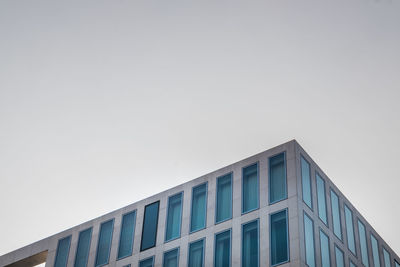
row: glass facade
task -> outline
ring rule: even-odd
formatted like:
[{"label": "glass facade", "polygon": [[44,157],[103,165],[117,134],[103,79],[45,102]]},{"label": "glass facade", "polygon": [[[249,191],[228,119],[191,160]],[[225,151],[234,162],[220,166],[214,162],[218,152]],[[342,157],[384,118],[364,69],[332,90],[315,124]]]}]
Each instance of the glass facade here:
[{"label": "glass facade", "polygon": [[334,234],[341,240],[342,240],[342,233],[340,215],[340,208],[339,199],[336,193],[332,190],[330,192],[331,201],[332,217]]},{"label": "glass facade", "polygon": [[345,267],[344,262],[344,255],[342,251],[343,250],[340,250],[336,245],[335,247],[335,253],[336,267]]},{"label": "glass facade", "polygon": [[270,158],[269,159],[269,200],[270,204],[274,203],[287,198],[287,191],[286,172],[285,153],[282,153]]},{"label": "glass facade", "polygon": [[271,265],[275,265],[283,263],[289,261],[289,255],[288,232],[288,219],[287,210],[283,210],[281,211],[270,215],[270,251]]},{"label": "glass facade", "polygon": [[379,250],[378,246],[378,242],[376,238],[371,234],[370,236],[371,240],[372,255],[373,257],[374,267],[380,267]]},{"label": "glass facade", "polygon": [[351,210],[345,205],[344,204],[345,219],[347,238],[347,245],[349,250],[355,255],[356,255],[355,240],[353,222],[353,215]]},{"label": "glass facade", "polygon": [[316,175],[317,196],[318,214],[318,215],[321,220],[321,221],[325,223],[325,225],[328,225],[327,216],[326,199],[325,182],[320,176],[317,172]]},{"label": "glass facade", "polygon": [[221,177],[217,178],[217,189],[216,210],[216,223],[227,220],[232,218],[232,173],[227,174]]},{"label": "glass facade", "polygon": [[159,205],[159,201],[153,203],[146,206],[145,205],[143,224],[142,232],[141,247],[141,251],[154,247],[156,244],[157,231],[158,221]]},{"label": "glass facade", "polygon": [[390,260],[390,255],[388,251],[384,248],[383,249],[383,253],[384,263],[384,267],[391,267]]},{"label": "glass facade", "polygon": [[302,189],[302,194],[303,200],[306,205],[312,209],[312,198],[311,179],[310,165],[301,155],[301,169]]},{"label": "glass facade", "polygon": [[207,183],[205,183],[200,185],[193,188],[192,191],[192,199],[191,216],[191,220],[190,231],[193,232],[202,229],[206,227],[206,223],[207,201]]},{"label": "glass facade", "polygon": [[305,242],[306,260],[306,264],[311,267],[315,267],[315,258],[314,237],[314,228],[312,219],[305,213],[304,214],[304,226]]},{"label": "glass facade", "polygon": [[358,221],[358,227],[360,243],[361,253],[361,258],[363,265],[367,267],[369,266],[367,242],[366,238],[366,234],[365,227],[361,221],[359,219]]},{"label": "glass facade", "polygon": [[320,229],[319,233],[320,235],[320,244],[321,262],[321,266],[324,267],[329,267],[331,266],[330,261],[330,252],[329,237]]},{"label": "glass facade", "polygon": [[228,230],[221,233],[216,234],[215,237],[215,245],[214,250],[215,248],[214,257],[214,267],[230,267],[231,265],[231,230]]},{"label": "glass facade", "polygon": [[242,226],[242,267],[259,267],[259,237],[258,220],[256,220],[243,225]]},{"label": "glass facade", "polygon": [[71,236],[68,236],[64,238],[59,240],[58,243],[55,260],[54,267],[66,267],[67,265],[69,252],[71,241]]},{"label": "glass facade", "polygon": [[182,204],[183,198],[183,192],[174,195],[168,198],[167,218],[166,225],[165,241],[167,241],[175,239],[180,237],[181,227]]},{"label": "glass facade", "polygon": [[243,168],[242,172],[242,213],[244,213],[257,209],[259,204],[259,192],[258,169],[258,164],[256,163],[247,167]]},{"label": "glass facade", "polygon": [[98,240],[96,257],[95,266],[101,266],[107,264],[108,264],[109,260],[111,245],[112,240],[113,228],[114,221],[113,219],[108,221],[101,224],[100,228],[100,232]]},{"label": "glass facade", "polygon": [[188,267],[203,267],[204,265],[204,239],[200,239],[202,240],[196,241],[194,242],[189,245],[189,252]]},{"label": "glass facade", "polygon": [[79,235],[76,253],[74,265],[74,267],[86,267],[87,265],[90,247],[92,232],[92,228],[87,228],[89,229],[84,230],[79,233]]},{"label": "glass facade", "polygon": [[153,267],[154,263],[154,257],[150,257],[152,258],[150,258],[145,259],[141,261],[140,260],[139,267]]},{"label": "glass facade", "polygon": [[134,211],[123,215],[121,229],[119,243],[118,255],[118,259],[119,259],[132,255],[132,254],[134,235],[136,216],[136,212]]},{"label": "glass facade", "polygon": [[174,249],[164,253],[163,263],[163,267],[178,267],[179,263],[179,248],[176,248]]}]

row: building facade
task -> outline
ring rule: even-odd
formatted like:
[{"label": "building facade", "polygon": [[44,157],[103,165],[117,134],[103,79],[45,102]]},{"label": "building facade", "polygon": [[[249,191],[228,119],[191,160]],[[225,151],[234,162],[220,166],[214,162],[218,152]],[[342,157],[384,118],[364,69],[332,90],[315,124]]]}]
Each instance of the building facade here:
[{"label": "building facade", "polygon": [[213,266],[218,267],[299,266],[400,267],[400,259],[345,197],[295,140],[293,140],[138,202],[11,252],[0,257],[0,266],[33,266],[45,262],[47,267],[98,267],[102,266],[133,267],[204,267]]}]

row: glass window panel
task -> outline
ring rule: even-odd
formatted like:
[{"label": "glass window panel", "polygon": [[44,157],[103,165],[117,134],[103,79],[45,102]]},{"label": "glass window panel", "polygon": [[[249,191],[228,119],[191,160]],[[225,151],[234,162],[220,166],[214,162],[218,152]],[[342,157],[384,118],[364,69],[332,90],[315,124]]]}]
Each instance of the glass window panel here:
[{"label": "glass window panel", "polygon": [[287,210],[284,210],[270,215],[270,236],[271,264],[274,265],[286,262],[289,260],[289,254],[288,233]]},{"label": "glass window panel", "polygon": [[64,238],[59,240],[58,243],[55,260],[54,267],[66,267],[67,265],[69,252],[71,240],[71,236],[68,236]]},{"label": "glass window panel", "polygon": [[340,212],[339,199],[336,193],[332,190],[330,191],[331,199],[332,217],[333,223],[333,227],[334,233],[341,241],[342,239],[342,235],[340,217]]},{"label": "glass window panel", "polygon": [[286,175],[285,152],[275,156],[269,159],[269,198],[270,204],[281,200],[287,198]]},{"label": "glass window panel", "polygon": [[182,192],[177,194],[170,197],[169,196],[168,203],[168,210],[167,219],[166,232],[165,241],[167,241],[178,238],[180,237],[181,225],[182,203],[183,194]]},{"label": "glass window panel", "polygon": [[154,257],[149,258],[141,261],[140,260],[139,267],[153,267],[154,261]]},{"label": "glass window panel", "polygon": [[312,196],[310,168],[310,164],[302,157],[301,158],[301,167],[302,187],[302,192],[303,200],[311,209],[312,207]]},{"label": "glass window panel", "polygon": [[250,211],[258,208],[258,204],[259,200],[258,199],[259,195],[258,182],[258,165],[257,163],[250,166],[243,168],[242,191],[242,213],[248,212]]},{"label": "glass window panel", "polygon": [[90,247],[92,231],[92,228],[90,228],[80,232],[79,235],[76,253],[74,267],[85,267],[87,266],[88,258]]},{"label": "glass window panel", "polygon": [[242,267],[259,267],[259,239],[258,224],[258,220],[242,225]]},{"label": "glass window panel", "polygon": [[108,221],[101,224],[100,231],[97,248],[96,262],[95,266],[101,266],[107,264],[109,261],[109,257],[112,239],[113,227],[114,220],[113,219]]},{"label": "glass window panel", "polygon": [[344,204],[345,218],[346,227],[347,237],[347,241],[348,249],[355,255],[356,255],[355,240],[354,235],[353,218],[352,211],[345,205]]},{"label": "glass window panel", "polygon": [[324,267],[330,267],[330,252],[329,239],[327,235],[321,230],[320,231],[320,243],[321,261],[321,266]]},{"label": "glass window panel", "polygon": [[230,261],[231,257],[230,253],[231,249],[230,250],[231,244],[231,230],[229,230],[218,234],[216,234],[215,241],[215,251],[214,256],[215,254],[214,263],[214,267],[229,267],[231,266]]},{"label": "glass window panel", "polygon": [[396,260],[395,262],[395,267],[400,267],[400,262],[399,264]]},{"label": "glass window panel", "polygon": [[388,251],[384,248],[383,248],[384,264],[385,267],[391,267],[390,260],[390,255]]},{"label": "glass window panel", "polygon": [[319,217],[326,225],[328,224],[327,220],[326,201],[325,181],[322,179],[318,173],[316,173],[316,179],[317,193],[317,197],[318,213]]},{"label": "glass window panel", "polygon": [[174,249],[165,253],[164,254],[163,267],[178,267],[179,261],[179,249],[177,248],[175,249]]},{"label": "glass window panel", "polygon": [[379,252],[378,246],[378,242],[376,238],[371,234],[371,242],[372,252],[374,264],[375,267],[380,267]]},{"label": "glass window panel", "polygon": [[350,262],[350,267],[357,267],[351,260]]},{"label": "glass window panel", "polygon": [[336,246],[335,247],[335,253],[336,263],[336,267],[344,267],[344,255],[342,251]]},{"label": "glass window panel", "polygon": [[204,265],[204,239],[197,241],[190,244],[189,247],[189,254],[188,267],[203,267]]},{"label": "glass window panel", "polygon": [[358,219],[358,228],[360,241],[361,255],[362,263],[367,267],[369,266],[368,255],[367,243],[366,238],[366,234],[365,227]]},{"label": "glass window panel", "polygon": [[225,175],[217,179],[217,195],[216,216],[216,222],[219,222],[232,218],[232,173]]},{"label": "glass window panel", "polygon": [[157,229],[158,221],[159,205],[159,201],[156,202],[148,205],[145,208],[143,224],[142,233],[141,247],[141,251],[154,247],[156,244]]},{"label": "glass window panel", "polygon": [[304,228],[305,240],[306,260],[306,264],[311,267],[315,267],[315,258],[314,237],[314,231],[313,222],[309,217],[309,216],[304,213]]},{"label": "glass window panel", "polygon": [[136,217],[136,212],[134,211],[123,216],[122,221],[120,236],[119,245],[118,255],[118,259],[132,255],[133,242],[134,238],[135,223]]},{"label": "glass window panel", "polygon": [[205,183],[200,185],[193,188],[192,193],[192,200],[191,221],[191,228],[190,230],[191,232],[199,230],[205,228],[206,224],[206,220],[207,198],[207,183]]}]

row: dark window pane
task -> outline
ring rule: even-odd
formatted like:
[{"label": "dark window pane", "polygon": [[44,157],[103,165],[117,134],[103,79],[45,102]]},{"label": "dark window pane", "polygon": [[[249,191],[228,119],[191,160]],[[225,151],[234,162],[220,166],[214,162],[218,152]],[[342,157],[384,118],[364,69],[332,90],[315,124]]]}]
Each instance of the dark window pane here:
[{"label": "dark window pane", "polygon": [[230,261],[231,255],[230,257],[231,236],[231,231],[229,230],[222,233],[217,234],[215,238],[215,250],[214,257],[215,255],[214,262],[214,267],[230,267]]},{"label": "dark window pane", "polygon": [[216,222],[218,222],[226,220],[231,218],[232,216],[232,174],[228,174],[226,175],[218,178],[217,181],[217,194],[216,217]]},{"label": "dark window pane", "polygon": [[258,183],[258,165],[257,163],[242,169],[244,170],[243,171],[242,192],[242,212],[244,213],[258,208],[258,198],[259,194]]},{"label": "dark window pane", "polygon": [[163,267],[178,267],[179,259],[179,249],[177,248],[175,249],[174,249],[165,253],[164,254]]},{"label": "dark window pane", "polygon": [[98,242],[97,251],[96,262],[95,266],[101,266],[107,264],[109,260],[109,257],[112,239],[113,227],[114,220],[110,220],[101,224],[99,237]]},{"label": "dark window pane", "polygon": [[204,239],[197,241],[190,244],[189,247],[189,254],[188,267],[203,267],[204,265]]},{"label": "dark window pane", "polygon": [[275,156],[269,159],[269,196],[270,204],[281,200],[287,198],[286,178],[286,174],[285,153],[280,154]]},{"label": "dark window pane", "polygon": [[69,251],[71,240],[71,236],[68,236],[58,241],[56,256],[54,267],[65,267],[67,266]]},{"label": "dark window pane", "polygon": [[253,221],[242,226],[242,267],[259,267],[259,240],[258,225],[258,221]]},{"label": "dark window pane", "polygon": [[77,248],[74,267],[85,267],[87,266],[88,258],[90,247],[92,231],[92,228],[90,228],[80,232],[79,235]]},{"label": "dark window pane", "polygon": [[271,223],[270,230],[271,230],[270,234],[271,264],[274,265],[279,264],[285,262],[289,260],[288,237],[287,211],[283,210],[270,216],[270,225]]},{"label": "dark window pane", "polygon": [[166,231],[165,241],[167,241],[180,237],[181,220],[182,206],[182,200],[183,194],[182,192],[177,194],[170,197],[169,196],[168,203],[168,208]]},{"label": "dark window pane", "polygon": [[205,228],[206,224],[207,194],[207,183],[205,183],[200,185],[193,188],[192,193],[192,198],[191,219],[191,228],[190,230],[191,232],[199,230]]},{"label": "dark window pane", "polygon": [[141,251],[154,247],[156,244],[157,231],[158,221],[159,205],[159,201],[156,202],[148,205],[145,208],[142,233],[141,247]]},{"label": "dark window pane", "polygon": [[133,242],[134,238],[135,223],[136,217],[136,212],[134,211],[124,215],[122,219],[122,223],[120,237],[118,255],[118,259],[132,255]]},{"label": "dark window pane", "polygon": [[154,261],[154,257],[149,258],[141,261],[140,260],[139,267],[153,267]]}]

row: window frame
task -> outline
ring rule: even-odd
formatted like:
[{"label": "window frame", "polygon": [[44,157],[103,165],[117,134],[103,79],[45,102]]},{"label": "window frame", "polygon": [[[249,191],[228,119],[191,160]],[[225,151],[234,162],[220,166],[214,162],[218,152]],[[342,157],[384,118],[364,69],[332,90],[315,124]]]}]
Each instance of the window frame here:
[{"label": "window frame", "polygon": [[[140,243],[140,248],[139,253],[140,253],[149,249],[153,248],[157,246],[158,225],[159,220],[160,204],[160,200],[158,200],[153,202],[152,202],[144,206],[143,221],[142,225],[142,229]],[[155,238],[154,245],[145,249],[143,249],[143,236],[145,224],[146,212],[146,207],[147,207],[156,203],[158,203],[158,209],[157,214],[156,225],[155,230],[156,228],[155,234]]]}]

